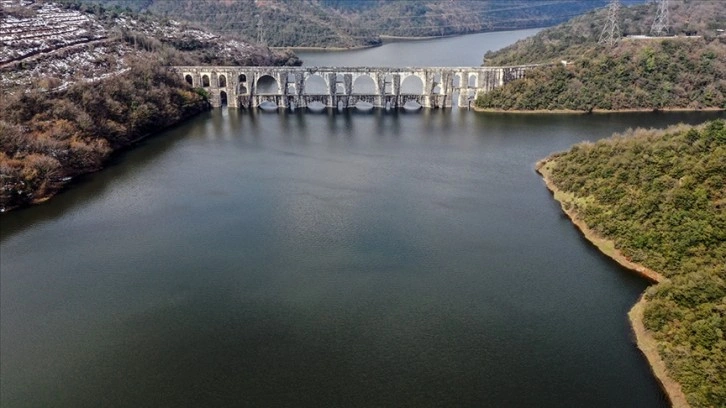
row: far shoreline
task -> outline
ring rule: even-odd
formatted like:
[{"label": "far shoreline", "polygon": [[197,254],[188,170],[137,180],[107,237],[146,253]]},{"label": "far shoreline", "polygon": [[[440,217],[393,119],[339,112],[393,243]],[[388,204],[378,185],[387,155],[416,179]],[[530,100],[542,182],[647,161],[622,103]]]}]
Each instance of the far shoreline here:
[{"label": "far shoreline", "polygon": [[[656,284],[668,280],[664,276],[653,270],[630,260],[614,247],[614,242],[600,236],[594,231],[570,208],[566,208],[565,203],[569,201],[569,195],[556,187],[550,176],[552,167],[556,164],[556,159],[551,156],[536,163],[535,170],[542,178],[547,188],[552,194],[554,199],[560,203],[561,209],[589,242],[596,246],[601,252],[622,266]],[[643,322],[643,315],[647,302],[644,293],[629,311],[628,316],[635,339],[636,344],[646,358],[652,372],[674,408],[691,408],[680,384],[668,375],[665,363],[658,352],[656,340],[646,328]]]},{"label": "far shoreline", "polygon": [[379,47],[384,44],[375,44],[371,45],[364,45],[348,47],[326,47],[304,46],[282,47],[268,47],[272,50],[290,50],[294,52],[299,51],[326,52],[339,52],[360,50]]}]

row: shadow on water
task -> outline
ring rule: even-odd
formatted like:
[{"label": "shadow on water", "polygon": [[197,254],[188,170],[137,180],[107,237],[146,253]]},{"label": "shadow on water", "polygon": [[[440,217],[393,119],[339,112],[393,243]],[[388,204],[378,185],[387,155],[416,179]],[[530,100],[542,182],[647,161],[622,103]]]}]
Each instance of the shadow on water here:
[{"label": "shadow on water", "polygon": [[131,178],[147,165],[168,151],[183,138],[191,135],[203,133],[207,122],[220,112],[211,111],[202,113],[182,123],[161,132],[148,137],[130,147],[114,153],[101,171],[77,177],[55,196],[45,203],[17,209],[1,215],[0,242],[26,229],[56,218],[90,202],[120,182]]}]

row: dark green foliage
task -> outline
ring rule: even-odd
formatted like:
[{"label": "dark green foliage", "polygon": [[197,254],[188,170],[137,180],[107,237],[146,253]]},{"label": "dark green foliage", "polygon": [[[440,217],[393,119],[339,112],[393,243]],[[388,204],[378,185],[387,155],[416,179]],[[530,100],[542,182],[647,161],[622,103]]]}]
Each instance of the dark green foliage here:
[{"label": "dark green foliage", "polygon": [[595,144],[579,144],[567,153],[556,155],[551,177],[559,189],[574,194],[578,199],[573,206],[578,215],[596,232],[615,242],[616,248],[629,258],[661,273],[670,279],[648,290],[649,301],[644,316],[644,323],[660,343],[660,352],[674,378],[681,383],[689,401],[695,407],[726,407],[726,253],[726,120],[717,120],[698,127],[677,126],[663,131],[636,130]]}]

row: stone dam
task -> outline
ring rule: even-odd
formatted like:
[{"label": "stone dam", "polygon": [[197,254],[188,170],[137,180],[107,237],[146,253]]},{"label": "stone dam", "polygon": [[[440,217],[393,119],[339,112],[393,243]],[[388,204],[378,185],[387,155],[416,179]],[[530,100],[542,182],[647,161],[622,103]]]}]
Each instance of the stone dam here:
[{"label": "stone dam", "polygon": [[225,105],[230,107],[245,108],[265,107],[289,109],[304,108],[343,108],[364,107],[389,108],[413,107],[435,108],[470,107],[479,92],[488,92],[507,83],[524,77],[527,71],[539,65],[523,65],[503,67],[412,67],[400,68],[378,67],[253,67],[231,66],[179,66],[173,67],[190,85],[204,89],[209,95],[212,106],[217,107]]}]

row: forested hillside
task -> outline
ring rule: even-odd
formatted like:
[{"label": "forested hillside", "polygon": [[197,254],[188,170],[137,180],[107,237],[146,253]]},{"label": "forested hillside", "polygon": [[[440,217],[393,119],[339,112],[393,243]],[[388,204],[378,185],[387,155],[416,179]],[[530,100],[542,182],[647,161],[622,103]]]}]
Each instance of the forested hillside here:
[{"label": "forested hillside", "polygon": [[277,52],[232,38],[226,38],[183,24],[128,12],[77,3],[64,6],[46,2],[38,3],[21,0],[2,0],[1,5],[0,35],[3,39],[0,49],[0,212],[48,198],[76,176],[100,169],[113,151],[129,146],[137,140],[204,110],[209,106],[204,91],[191,89],[179,76],[168,69],[169,65],[210,63],[214,64],[263,65],[295,64],[300,62],[293,54]]},{"label": "forested hillside", "polygon": [[[528,77],[478,97],[476,103],[479,108],[501,110],[572,110],[589,112],[599,110],[706,109],[726,109],[726,37],[718,29],[726,24],[726,8],[714,1],[693,0],[689,1],[671,1],[671,17],[674,33],[689,33],[698,35],[673,38],[649,38],[625,37],[612,46],[597,44],[604,23],[602,11],[591,13],[554,28],[545,30],[535,36],[495,53],[488,53],[485,57],[486,64],[505,65],[527,62],[548,64],[528,73]],[[652,5],[625,8],[620,14],[620,27],[627,33],[635,34],[648,33],[655,13]]]},{"label": "forested hillside", "polygon": [[566,67],[561,64],[541,67],[528,73],[527,77],[477,97],[476,103],[479,108],[505,110],[571,110],[587,112],[601,110],[647,110],[680,108],[689,109],[726,108],[726,37],[709,40],[699,38],[683,38],[646,41],[626,40],[619,42],[615,47],[593,46]]},{"label": "forested hillside", "polygon": [[270,46],[283,47],[348,47],[374,45],[381,42],[381,36],[412,37],[440,36],[497,30],[550,26],[587,11],[607,4],[607,0],[574,1],[570,0],[456,0],[424,0],[410,1],[388,0],[248,0],[223,1],[211,0],[145,0],[98,0],[103,2],[199,23],[217,32],[230,33],[252,39],[258,39]]},{"label": "forested hillside", "polygon": [[600,236],[613,241],[616,249],[629,259],[661,273],[668,279],[648,290],[644,323],[658,341],[658,351],[666,363],[671,376],[681,384],[692,407],[726,407],[726,252],[726,122],[720,119],[698,127],[679,126],[660,131],[638,129],[594,144],[588,143],[577,145],[568,152],[554,155],[542,165],[541,170],[555,185],[560,192],[558,196],[564,207],[571,210]]},{"label": "forested hillside", "polygon": [[9,95],[0,102],[0,176],[2,183],[0,190],[0,212],[46,199],[55,193],[73,177],[100,169],[113,151],[130,145],[138,139],[208,108],[204,95],[194,92],[174,74],[156,62],[139,59],[131,63],[128,71],[110,80],[91,84],[76,84],[64,91],[53,94],[37,90]]}]

